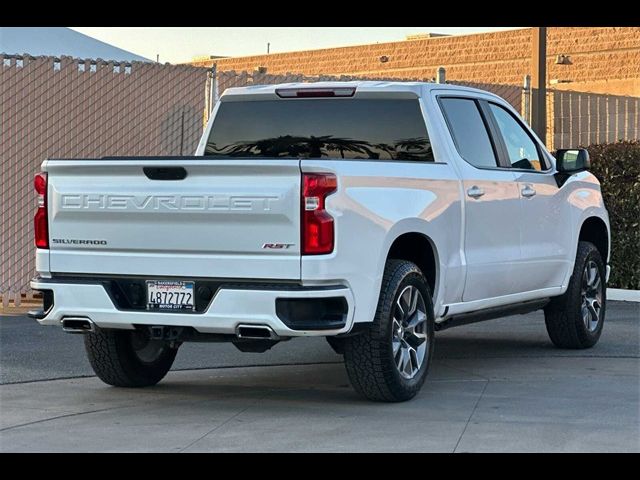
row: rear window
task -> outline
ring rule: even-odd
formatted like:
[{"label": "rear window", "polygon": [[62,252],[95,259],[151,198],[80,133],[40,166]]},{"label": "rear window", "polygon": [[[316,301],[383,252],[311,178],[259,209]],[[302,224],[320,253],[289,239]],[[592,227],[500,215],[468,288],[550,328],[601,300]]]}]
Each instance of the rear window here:
[{"label": "rear window", "polygon": [[205,150],[205,156],[232,157],[301,158],[316,158],[433,161],[433,154],[418,100],[379,99],[292,99],[286,100],[235,102],[225,102],[220,105]]}]

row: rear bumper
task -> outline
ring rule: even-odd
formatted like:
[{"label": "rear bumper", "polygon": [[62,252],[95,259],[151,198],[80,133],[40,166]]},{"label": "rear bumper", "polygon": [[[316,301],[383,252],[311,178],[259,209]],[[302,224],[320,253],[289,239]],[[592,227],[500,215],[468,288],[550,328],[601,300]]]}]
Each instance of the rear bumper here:
[{"label": "rear bumper", "polygon": [[[52,291],[53,305],[39,317],[33,316],[41,325],[53,325],[60,326],[64,317],[87,317],[99,328],[133,329],[135,325],[192,327],[202,333],[235,334],[237,325],[267,325],[280,337],[313,336],[332,336],[350,331],[353,324],[354,314],[354,299],[350,289],[343,286],[335,286],[319,288],[289,289],[283,286],[274,289],[264,288],[257,289],[225,287],[219,289],[203,313],[151,312],[143,310],[119,310],[101,283],[91,283],[65,282],[64,280],[34,279],[30,285],[34,291]],[[344,324],[341,328],[305,330],[289,328],[278,315],[276,305],[278,299],[318,299],[342,297],[348,306]]]}]

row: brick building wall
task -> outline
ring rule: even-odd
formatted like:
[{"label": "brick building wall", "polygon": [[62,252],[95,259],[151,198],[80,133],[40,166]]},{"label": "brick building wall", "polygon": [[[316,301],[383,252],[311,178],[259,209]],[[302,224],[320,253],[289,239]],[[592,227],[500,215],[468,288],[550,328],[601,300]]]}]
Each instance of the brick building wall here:
[{"label": "brick building wall", "polygon": [[[306,75],[344,75],[393,78],[413,78],[428,79],[434,77],[437,67],[445,66],[448,80],[513,85],[521,85],[525,74],[530,74],[531,29],[516,30],[400,41],[366,45],[231,58],[219,58],[193,63],[199,66],[210,66],[215,62],[219,70],[251,71],[264,66],[270,74],[300,73]],[[559,83],[557,88],[623,95],[640,96],[640,27],[550,27],[548,31],[547,49],[548,59],[548,80],[570,81],[570,83]],[[557,55],[569,56],[569,64],[555,64]],[[381,57],[386,57],[388,61],[382,62]]]}]

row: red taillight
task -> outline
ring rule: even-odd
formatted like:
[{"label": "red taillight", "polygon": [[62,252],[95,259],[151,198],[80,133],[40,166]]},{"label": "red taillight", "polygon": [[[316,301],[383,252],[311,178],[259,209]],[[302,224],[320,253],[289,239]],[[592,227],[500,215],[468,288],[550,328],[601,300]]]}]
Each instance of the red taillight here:
[{"label": "red taillight", "polygon": [[49,249],[48,230],[47,205],[47,173],[37,173],[34,179],[34,187],[38,195],[38,206],[34,220],[35,244],[37,248]]},{"label": "red taillight", "polygon": [[325,198],[337,189],[337,180],[335,174],[322,174],[303,174],[302,181],[302,254],[309,255],[327,254],[332,252],[334,247],[334,219],[325,209]]}]

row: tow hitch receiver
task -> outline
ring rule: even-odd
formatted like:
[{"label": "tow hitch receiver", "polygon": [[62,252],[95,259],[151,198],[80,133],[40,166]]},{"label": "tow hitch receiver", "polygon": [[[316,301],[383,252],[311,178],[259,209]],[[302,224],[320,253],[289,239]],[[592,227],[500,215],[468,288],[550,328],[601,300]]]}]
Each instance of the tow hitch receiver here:
[{"label": "tow hitch receiver", "polygon": [[149,331],[150,339],[155,340],[174,341],[178,339],[182,333],[183,327],[161,326],[148,326]]}]

